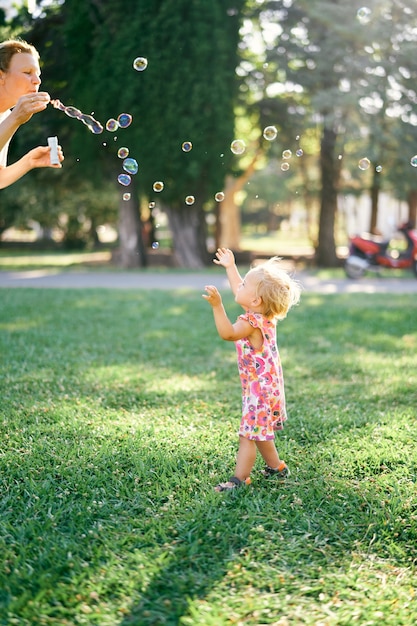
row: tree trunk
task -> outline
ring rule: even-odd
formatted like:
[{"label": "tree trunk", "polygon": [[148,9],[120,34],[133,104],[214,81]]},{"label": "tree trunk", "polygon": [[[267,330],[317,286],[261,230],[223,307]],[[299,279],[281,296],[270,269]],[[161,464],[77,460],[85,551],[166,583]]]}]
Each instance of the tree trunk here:
[{"label": "tree trunk", "polygon": [[334,233],[336,212],[337,208],[337,187],[340,169],[336,160],[335,148],[337,135],[334,130],[325,127],[322,135],[320,151],[321,185],[321,201],[319,222],[318,245],[316,251],[316,260],[318,265],[322,267],[334,267],[338,265],[338,261],[336,253],[335,237]]},{"label": "tree trunk", "polygon": [[245,171],[239,177],[227,176],[226,178],[224,192],[224,198],[219,207],[218,222],[216,230],[217,236],[216,247],[224,247],[236,250],[240,249],[241,226],[240,215],[240,207],[236,204],[235,197],[236,193],[240,191],[255,171],[255,165],[261,152],[257,152]]},{"label": "tree trunk", "polygon": [[141,222],[136,198],[136,194],[132,193],[129,200],[124,200],[121,196],[119,208],[119,227],[118,231],[119,237],[119,248],[115,256],[117,263],[124,268],[131,268],[145,266],[147,265],[146,255],[141,234]]},{"label": "tree trunk", "polygon": [[208,262],[208,256],[206,240],[207,229],[206,228],[205,215],[202,207],[196,203],[192,206],[174,207],[163,206],[163,210],[167,213],[170,228],[174,244],[174,255],[176,263],[179,267],[194,269],[200,269],[206,266]]},{"label": "tree trunk", "polygon": [[224,247],[239,251],[240,245],[241,227],[240,214],[240,210],[235,201],[235,197],[237,181],[233,176],[229,175],[225,179],[224,194],[224,200],[219,204],[218,227],[217,231],[218,239],[216,242],[216,247]]},{"label": "tree trunk", "polygon": [[370,228],[369,232],[374,234],[378,234],[377,231],[378,207],[380,188],[380,175],[378,172],[374,171],[371,190],[371,211]]},{"label": "tree trunk", "polygon": [[407,196],[408,208],[408,220],[412,223],[414,227],[416,227],[417,219],[417,188],[409,192]]}]

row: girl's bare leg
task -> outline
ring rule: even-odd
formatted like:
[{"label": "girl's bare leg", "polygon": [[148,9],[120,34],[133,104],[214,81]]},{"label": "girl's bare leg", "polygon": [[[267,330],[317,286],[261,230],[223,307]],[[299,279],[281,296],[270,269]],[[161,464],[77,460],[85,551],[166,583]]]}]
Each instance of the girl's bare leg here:
[{"label": "girl's bare leg", "polygon": [[249,477],[255,463],[257,450],[255,441],[253,441],[241,436],[239,439],[239,448],[237,456],[235,471],[235,475],[238,479],[243,480]]},{"label": "girl's bare leg", "polygon": [[278,468],[281,462],[276,448],[274,440],[269,440],[265,441],[256,441],[256,446],[265,461],[266,465],[274,469]]}]

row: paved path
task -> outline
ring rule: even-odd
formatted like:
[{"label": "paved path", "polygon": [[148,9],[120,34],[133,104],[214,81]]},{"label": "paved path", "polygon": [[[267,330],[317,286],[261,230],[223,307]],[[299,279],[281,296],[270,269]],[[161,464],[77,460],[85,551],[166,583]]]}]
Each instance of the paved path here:
[{"label": "paved path", "polygon": [[[228,282],[223,273],[175,272],[157,272],[149,270],[125,272],[87,271],[60,271],[48,269],[38,269],[22,271],[0,271],[0,288],[30,287],[35,288],[108,288],[131,289],[194,289],[203,291],[206,284],[213,284],[222,290],[229,289]],[[331,279],[321,279],[307,272],[295,272],[295,277],[301,282],[306,292],[329,294],[336,293],[417,293],[417,279],[412,276],[406,278],[374,277],[367,277],[357,280],[351,280],[343,278]]]}]

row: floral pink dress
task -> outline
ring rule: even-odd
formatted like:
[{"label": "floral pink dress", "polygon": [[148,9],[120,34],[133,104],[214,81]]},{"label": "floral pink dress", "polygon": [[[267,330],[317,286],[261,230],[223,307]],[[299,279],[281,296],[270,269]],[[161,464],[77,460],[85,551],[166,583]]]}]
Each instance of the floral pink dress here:
[{"label": "floral pink dress", "polygon": [[261,314],[248,311],[238,318],[249,322],[253,327],[261,330],[263,337],[263,346],[259,349],[255,349],[247,338],[235,342],[237,353],[239,373],[242,387],[242,417],[239,431],[239,435],[252,440],[263,441],[273,439],[275,431],[281,430],[287,418],[285,404],[284,384],[281,363],[276,341],[276,320],[269,320]]}]

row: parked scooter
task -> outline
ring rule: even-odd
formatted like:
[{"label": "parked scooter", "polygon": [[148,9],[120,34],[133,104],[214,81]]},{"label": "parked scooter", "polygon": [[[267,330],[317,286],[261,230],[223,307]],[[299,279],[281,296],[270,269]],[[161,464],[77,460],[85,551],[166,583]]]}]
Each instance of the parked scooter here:
[{"label": "parked scooter", "polygon": [[389,250],[390,239],[384,240],[379,237],[368,234],[361,236],[355,236],[350,239],[349,255],[345,262],[345,271],[348,277],[354,279],[360,278],[367,271],[379,271],[383,268],[412,269],[417,278],[417,230],[413,228],[411,223],[407,222],[399,227],[397,230],[403,234],[407,242],[407,248],[403,251]]}]

